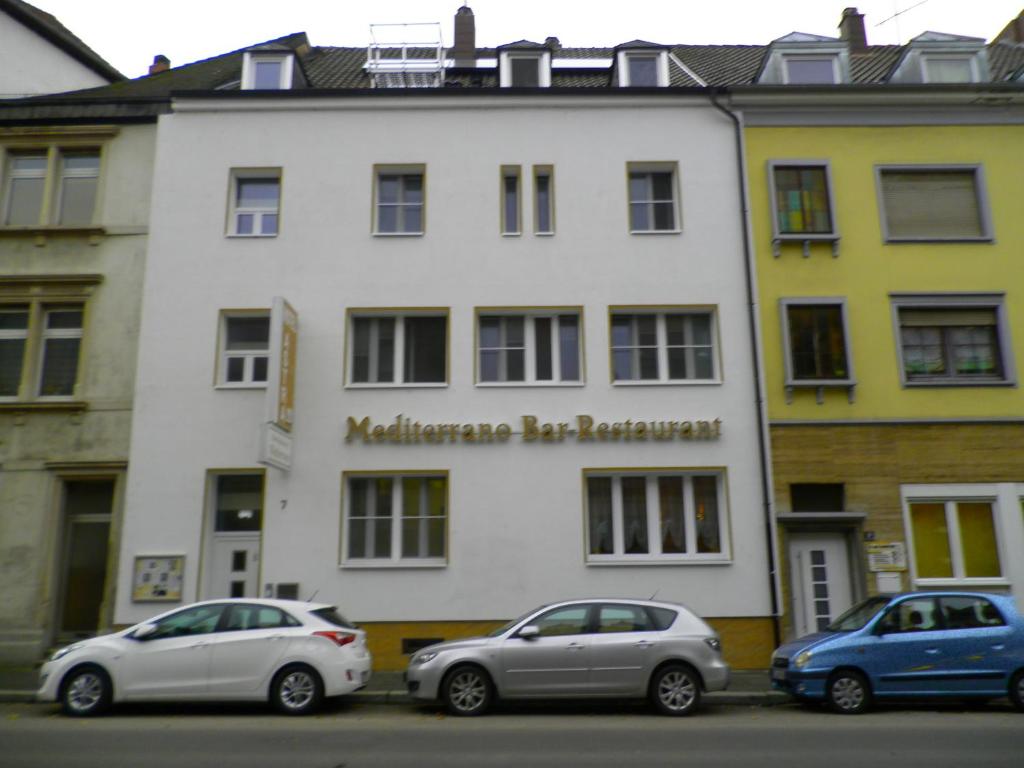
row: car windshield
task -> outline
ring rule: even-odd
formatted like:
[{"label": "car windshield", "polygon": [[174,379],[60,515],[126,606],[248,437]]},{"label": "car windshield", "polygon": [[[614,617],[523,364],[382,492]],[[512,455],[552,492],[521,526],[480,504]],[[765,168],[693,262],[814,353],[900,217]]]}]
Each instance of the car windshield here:
[{"label": "car windshield", "polygon": [[890,598],[885,596],[874,596],[866,599],[852,607],[827,626],[828,631],[855,631],[861,629],[883,608],[890,602]]},{"label": "car windshield", "polygon": [[[540,610],[540,608],[535,608],[508,622],[487,634],[486,637],[497,637],[506,632],[514,626],[524,620],[529,616]],[[546,606],[541,606],[542,608]]]}]

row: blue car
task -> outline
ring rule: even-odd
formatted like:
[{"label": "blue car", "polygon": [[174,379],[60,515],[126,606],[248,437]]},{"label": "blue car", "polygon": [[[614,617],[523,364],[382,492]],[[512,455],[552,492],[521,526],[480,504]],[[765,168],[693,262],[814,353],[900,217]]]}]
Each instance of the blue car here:
[{"label": "blue car", "polygon": [[855,714],[867,711],[874,699],[951,697],[958,699],[988,699],[1007,696],[1019,711],[1024,711],[1024,620],[1010,597],[985,593],[947,591],[875,596],[858,603],[828,626],[826,631],[804,636],[781,646],[773,653],[771,673],[773,687],[808,702],[823,702],[838,713]]}]

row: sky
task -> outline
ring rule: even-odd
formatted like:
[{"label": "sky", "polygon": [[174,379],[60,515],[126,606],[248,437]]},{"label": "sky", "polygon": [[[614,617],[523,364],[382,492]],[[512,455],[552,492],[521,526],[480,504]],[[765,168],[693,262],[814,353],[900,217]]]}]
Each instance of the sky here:
[{"label": "sky", "polygon": [[[837,37],[836,28],[845,6],[856,6],[864,16],[869,44],[899,44],[927,30],[993,39],[1024,7],[1023,0],[707,0],[472,0],[478,47],[490,47],[523,39],[541,42],[554,35],[567,47],[605,47],[640,38],[659,43],[714,44],[765,44],[794,30]],[[313,45],[362,47],[370,43],[370,25],[435,22],[445,45],[452,44],[453,17],[463,0],[178,0],[156,3],[139,0],[29,0],[32,4],[52,14],[127,77],[145,75],[155,55],[164,54],[177,66],[304,30]]]}]

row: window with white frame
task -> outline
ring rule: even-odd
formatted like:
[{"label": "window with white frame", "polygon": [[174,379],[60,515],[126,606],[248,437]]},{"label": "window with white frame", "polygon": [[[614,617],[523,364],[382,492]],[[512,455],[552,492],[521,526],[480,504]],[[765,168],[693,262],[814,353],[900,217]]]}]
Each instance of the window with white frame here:
[{"label": "window with white frame", "polygon": [[951,56],[929,55],[922,57],[922,63],[925,83],[971,83],[977,80],[972,56]]},{"label": "window with white frame", "polygon": [[[3,226],[88,226],[94,221],[100,167],[100,152],[96,148],[51,147],[36,150],[14,151],[8,154],[6,165],[1,209]],[[47,184],[47,179],[53,179],[52,185]]]},{"label": "window with white frame", "polygon": [[502,51],[499,55],[499,87],[537,88],[542,87],[550,87],[551,81],[551,61],[550,50],[517,50],[513,51]]},{"label": "window with white frame", "polygon": [[554,215],[554,175],[553,166],[547,165],[533,165],[534,183],[534,232],[538,235],[553,235],[555,230]]},{"label": "window with white frame", "polygon": [[280,169],[247,169],[232,171],[232,209],[230,219],[230,234],[235,236],[262,237],[277,236],[279,226],[280,196]]},{"label": "window with white frame", "polygon": [[724,484],[724,474],[718,473],[667,469],[647,472],[615,472],[600,470],[585,470],[587,530],[586,552],[588,562],[650,562],[712,559],[719,560],[728,557]]},{"label": "window with white frame", "polygon": [[519,235],[521,231],[522,205],[521,201],[520,166],[501,166],[501,232],[505,235]]},{"label": "window with white frame", "polygon": [[985,193],[981,166],[886,166],[877,168],[880,203],[884,239],[889,242],[912,241],[984,241],[993,238]]},{"label": "window with white frame", "polygon": [[241,86],[242,90],[278,90],[291,88],[294,56],[289,53],[270,53],[248,52],[244,54]]},{"label": "window with white frame", "polygon": [[424,233],[424,182],[425,178],[423,166],[409,166],[405,167],[377,167],[375,178],[374,233],[381,235],[419,235]]},{"label": "window with white frame", "polygon": [[1007,325],[1001,295],[925,296],[893,296],[903,382],[910,385],[975,385],[1012,383],[1014,379]]},{"label": "window with white frame", "polygon": [[13,400],[56,398],[68,398],[74,394],[78,380],[84,309],[81,304],[46,304],[35,302],[23,304],[0,304],[0,399]]},{"label": "window with white frame", "polygon": [[630,163],[628,167],[628,179],[630,219],[630,229],[632,233],[675,232],[680,230],[677,193],[676,164],[646,164]]},{"label": "window with white frame", "polygon": [[794,299],[782,299],[781,305],[787,358],[787,385],[799,384],[816,385],[833,383],[844,384],[853,380],[846,332],[846,312],[844,300],[838,299]]},{"label": "window with white frame", "polygon": [[613,309],[611,316],[611,349],[613,381],[617,383],[639,382],[660,383],[689,382],[708,382],[716,379],[715,324],[713,311],[706,309],[651,311],[624,309]]},{"label": "window with white frame", "polygon": [[482,384],[577,384],[582,382],[581,365],[581,314],[579,310],[533,310],[517,311],[478,309],[478,382]]},{"label": "window with white frame", "polygon": [[834,56],[789,55],[784,57],[785,84],[833,84],[837,82],[837,70],[838,58]]},{"label": "window with white frame", "polygon": [[628,53],[625,57],[627,68],[627,79],[626,86],[631,87],[655,87],[661,85],[659,74],[659,58],[657,54]]},{"label": "window with white frame", "polygon": [[909,526],[917,580],[963,581],[973,579],[1000,579],[1004,573],[1000,561],[994,499],[977,498],[941,499],[908,499],[906,507],[907,521]]},{"label": "window with white frame", "polygon": [[447,311],[385,312],[350,310],[348,371],[350,385],[444,385],[447,381]]},{"label": "window with white frame", "polygon": [[256,386],[266,386],[268,375],[270,316],[268,312],[223,314],[221,336],[222,342],[219,383],[223,386],[237,387]]},{"label": "window with white frame", "polygon": [[343,516],[343,563],[347,565],[442,565],[446,564],[448,515],[448,476],[444,471],[386,473],[346,473]]}]

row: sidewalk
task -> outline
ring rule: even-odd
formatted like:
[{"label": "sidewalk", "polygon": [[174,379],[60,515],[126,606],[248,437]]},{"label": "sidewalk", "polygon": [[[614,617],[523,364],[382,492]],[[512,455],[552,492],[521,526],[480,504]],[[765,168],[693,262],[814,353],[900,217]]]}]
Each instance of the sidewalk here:
[{"label": "sidewalk", "polygon": [[[784,703],[790,699],[784,694],[771,689],[768,670],[733,670],[729,690],[705,694],[704,701],[710,704],[751,705],[766,705]],[[31,665],[0,665],[0,702],[32,702],[38,683],[38,668]],[[351,695],[354,701],[369,703],[406,704],[411,702],[404,685],[401,672],[375,672],[368,687]]]}]

